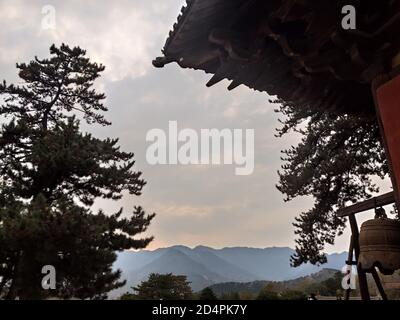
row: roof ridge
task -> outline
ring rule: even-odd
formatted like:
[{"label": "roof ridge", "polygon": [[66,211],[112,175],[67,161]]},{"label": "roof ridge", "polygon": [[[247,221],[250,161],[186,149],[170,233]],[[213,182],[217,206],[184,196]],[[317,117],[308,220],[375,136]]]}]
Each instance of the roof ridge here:
[{"label": "roof ridge", "polygon": [[169,35],[164,46],[161,53],[165,54],[169,46],[172,42],[179,32],[183,27],[185,23],[191,8],[193,5],[197,0],[186,0],[186,5],[182,6],[181,11],[181,12],[177,18],[177,22],[174,23],[172,30],[170,30]]}]

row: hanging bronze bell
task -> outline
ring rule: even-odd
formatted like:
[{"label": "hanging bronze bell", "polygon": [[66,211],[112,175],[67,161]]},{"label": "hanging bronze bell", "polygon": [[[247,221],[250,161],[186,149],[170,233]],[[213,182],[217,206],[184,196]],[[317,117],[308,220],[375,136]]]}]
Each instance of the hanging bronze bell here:
[{"label": "hanging bronze bell", "polygon": [[391,275],[395,270],[400,269],[400,221],[388,218],[383,215],[379,215],[379,211],[377,209],[377,217],[362,224],[359,237],[360,252],[359,259],[359,265],[364,271],[369,272],[376,266],[383,275]]}]

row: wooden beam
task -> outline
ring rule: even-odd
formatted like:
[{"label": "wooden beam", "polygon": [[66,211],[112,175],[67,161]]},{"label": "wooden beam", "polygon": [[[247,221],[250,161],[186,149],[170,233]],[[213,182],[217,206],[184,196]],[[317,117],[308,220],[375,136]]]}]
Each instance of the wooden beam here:
[{"label": "wooden beam", "polygon": [[[347,265],[353,266],[353,260],[354,242],[354,236],[352,235],[351,237],[349,249],[348,254],[348,259],[346,262]],[[345,300],[349,300],[350,298],[351,290],[352,290],[349,285],[349,287],[345,293]]]},{"label": "wooden beam", "polygon": [[385,292],[384,288],[382,284],[379,276],[375,268],[373,268],[371,273],[372,273],[374,279],[377,287],[382,298],[382,300],[388,300],[388,298]]},{"label": "wooden beam", "polygon": [[357,267],[358,271],[359,285],[360,293],[362,300],[366,301],[370,300],[370,293],[369,293],[367,277],[365,271],[359,266]]},{"label": "wooden beam", "polygon": [[377,207],[379,207],[391,204],[395,202],[395,199],[394,192],[390,192],[374,198],[372,198],[367,200],[338,210],[337,215],[340,217],[344,217],[356,214],[357,213],[373,209]]},{"label": "wooden beam", "polygon": [[355,258],[357,265],[357,270],[359,283],[359,287],[362,300],[370,300],[370,295],[369,293],[367,277],[365,272],[361,267],[358,262],[359,262],[360,249],[359,240],[359,230],[356,218],[354,214],[349,216],[349,220],[351,228],[352,234],[352,239],[354,251]]},{"label": "wooden beam", "polygon": [[354,252],[355,260],[358,265],[359,253],[360,255],[359,236],[359,231],[357,221],[355,216],[353,215],[352,214],[349,218],[350,225],[352,233],[352,237]]}]

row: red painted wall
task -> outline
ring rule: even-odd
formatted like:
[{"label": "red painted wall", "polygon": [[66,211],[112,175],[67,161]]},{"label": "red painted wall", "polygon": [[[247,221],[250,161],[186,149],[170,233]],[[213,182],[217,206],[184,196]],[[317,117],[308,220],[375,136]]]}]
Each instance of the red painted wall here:
[{"label": "red painted wall", "polygon": [[[391,162],[392,180],[396,191],[400,192],[400,76],[397,76],[377,89],[376,95],[378,107],[378,112],[379,112],[386,142],[386,150]],[[398,197],[397,199],[400,199],[399,193],[397,193]]]}]

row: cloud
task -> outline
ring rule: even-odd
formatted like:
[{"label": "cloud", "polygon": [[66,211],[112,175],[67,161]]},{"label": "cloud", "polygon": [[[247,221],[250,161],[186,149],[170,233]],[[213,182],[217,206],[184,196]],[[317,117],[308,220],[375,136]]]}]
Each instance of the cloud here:
[{"label": "cloud", "polygon": [[[76,0],[62,1],[54,1],[42,0],[38,1],[8,0],[1,0],[0,4],[1,8],[0,16],[2,24],[7,26],[0,31],[0,47],[8,50],[1,50],[0,61],[7,63],[15,63],[15,58],[25,58],[27,53],[44,54],[51,43],[67,42],[71,45],[78,45],[84,47],[92,58],[100,61],[107,66],[107,75],[111,81],[118,80],[128,77],[138,77],[144,75],[151,67],[151,60],[158,55],[168,29],[172,24],[171,9],[177,9],[177,2],[170,0],[159,1],[121,0],[114,2],[93,0],[83,1]],[[42,11],[43,6],[53,6],[56,14],[56,28],[47,30],[41,29],[42,21],[46,16]]]},{"label": "cloud", "polygon": [[[292,221],[299,212],[310,205],[309,199],[302,199],[285,205],[282,195],[274,188],[278,180],[277,171],[280,165],[280,149],[296,142],[296,137],[274,138],[277,117],[268,101],[268,94],[256,92],[242,86],[230,92],[226,89],[228,83],[224,81],[211,88],[204,86],[210,76],[200,72],[180,69],[177,65],[171,64],[160,70],[151,66],[152,59],[159,55],[169,30],[174,23],[184,1],[168,0],[121,0],[113,2],[102,0],[37,1],[19,0],[0,0],[0,18],[3,26],[0,30],[0,66],[3,77],[9,80],[15,79],[15,62],[28,60],[36,56],[47,57],[50,44],[63,42],[85,48],[92,59],[107,66],[99,87],[108,95],[107,103],[110,110],[107,116],[114,124],[109,127],[83,127],[101,137],[120,137],[120,142],[124,149],[135,152],[138,169],[142,170],[148,183],[141,197],[125,196],[122,202],[97,201],[96,206],[111,212],[124,205],[127,213],[135,203],[142,205],[150,212],[158,213],[148,233],[156,235],[155,245],[185,244],[192,246],[200,244],[212,246],[294,246]],[[255,170],[253,176],[235,176],[233,166],[149,166],[144,159],[147,145],[145,139],[147,131],[154,128],[167,129],[169,120],[177,120],[179,128],[255,129]],[[44,5],[52,5],[56,10],[56,30],[41,30],[42,16],[41,10]]]}]

